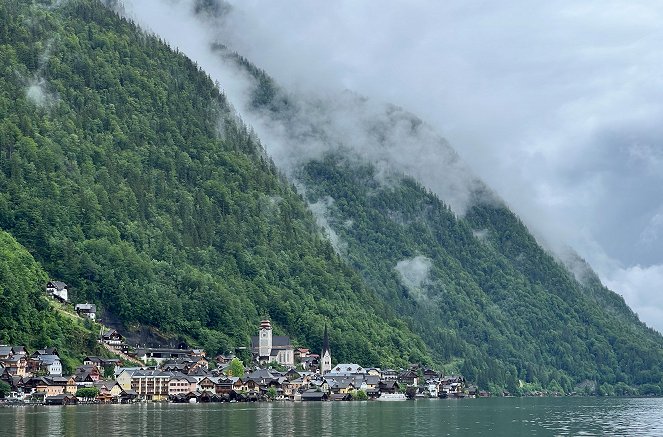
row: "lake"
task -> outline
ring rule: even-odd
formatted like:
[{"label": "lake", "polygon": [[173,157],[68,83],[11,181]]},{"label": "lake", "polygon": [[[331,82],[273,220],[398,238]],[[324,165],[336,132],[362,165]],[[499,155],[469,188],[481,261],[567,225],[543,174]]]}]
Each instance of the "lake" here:
[{"label": "lake", "polygon": [[198,404],[87,405],[60,407],[14,407],[0,408],[0,436],[11,435],[29,436],[86,435],[110,436],[219,435],[246,436],[329,436],[333,435],[390,436],[469,435],[514,436],[588,435],[663,436],[663,398],[488,398],[453,400],[422,400],[398,402],[281,402],[246,404]]}]

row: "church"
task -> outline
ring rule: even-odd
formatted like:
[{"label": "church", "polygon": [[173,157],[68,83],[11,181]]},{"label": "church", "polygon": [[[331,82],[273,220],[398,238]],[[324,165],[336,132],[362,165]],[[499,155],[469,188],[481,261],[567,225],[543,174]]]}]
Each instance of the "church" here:
[{"label": "church", "polygon": [[268,363],[274,361],[284,366],[290,367],[294,367],[294,348],[291,343],[289,336],[274,336],[272,330],[271,324],[269,320],[262,320],[259,327],[259,335],[251,338],[252,353],[254,360],[261,364]]},{"label": "church", "polygon": [[327,327],[325,324],[325,328],[323,338],[323,344],[320,361],[320,373],[324,374],[331,371],[332,367],[331,354],[329,344],[329,340]]}]

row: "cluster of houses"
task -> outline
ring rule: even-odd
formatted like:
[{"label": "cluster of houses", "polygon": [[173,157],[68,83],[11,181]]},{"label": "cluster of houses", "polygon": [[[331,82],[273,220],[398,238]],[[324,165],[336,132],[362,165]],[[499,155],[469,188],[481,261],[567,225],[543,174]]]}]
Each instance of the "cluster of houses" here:
[{"label": "cluster of houses", "polygon": [[[0,346],[0,379],[11,385],[12,397],[25,402],[52,404],[65,404],[76,403],[82,400],[104,403],[127,403],[139,401],[206,402],[232,402],[265,400],[270,399],[303,401],[350,400],[362,391],[362,398],[376,399],[387,394],[405,393],[409,397],[461,397],[478,394],[474,388],[467,388],[462,377],[445,377],[433,370],[415,367],[405,370],[366,368],[354,363],[332,364],[327,329],[325,328],[321,355],[311,354],[308,349],[291,347],[289,337],[273,337],[270,321],[262,321],[257,336],[252,339],[253,365],[241,375],[232,375],[232,361],[237,359],[233,354],[216,356],[212,367],[203,349],[155,348],[137,348],[132,355],[145,365],[123,368],[120,360],[93,356],[89,357],[70,375],[64,375],[57,350],[51,348],[41,349],[29,355],[24,346]],[[108,330],[101,336],[101,341],[121,354],[126,345],[121,335],[116,330]],[[81,388],[95,388],[86,391]]]}]

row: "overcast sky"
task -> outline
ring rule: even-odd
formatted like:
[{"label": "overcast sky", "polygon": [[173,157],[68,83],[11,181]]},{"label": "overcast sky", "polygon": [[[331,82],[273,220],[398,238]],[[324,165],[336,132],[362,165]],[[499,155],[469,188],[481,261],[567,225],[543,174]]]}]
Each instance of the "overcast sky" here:
[{"label": "overcast sky", "polygon": [[[296,90],[349,89],[376,100],[395,103],[421,117],[445,137],[477,174],[500,194],[537,234],[557,243],[569,243],[593,266],[607,286],[620,293],[647,324],[663,332],[663,59],[663,2],[628,0],[530,2],[523,0],[495,2],[472,0],[363,2],[340,0],[334,2],[231,0],[234,9],[221,32],[230,45],[287,87]],[[182,13],[186,0],[126,0],[130,12],[138,22],[160,34],[208,69],[215,68],[200,59],[207,35]]]}]

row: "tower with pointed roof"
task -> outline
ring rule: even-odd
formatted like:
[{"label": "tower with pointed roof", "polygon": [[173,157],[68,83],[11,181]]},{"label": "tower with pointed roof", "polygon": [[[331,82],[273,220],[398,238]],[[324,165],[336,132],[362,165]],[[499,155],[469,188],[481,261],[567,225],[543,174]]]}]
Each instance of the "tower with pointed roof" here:
[{"label": "tower with pointed roof", "polygon": [[322,374],[329,372],[332,368],[331,351],[330,351],[328,334],[327,325],[325,325],[322,350],[320,361],[320,369]]}]

